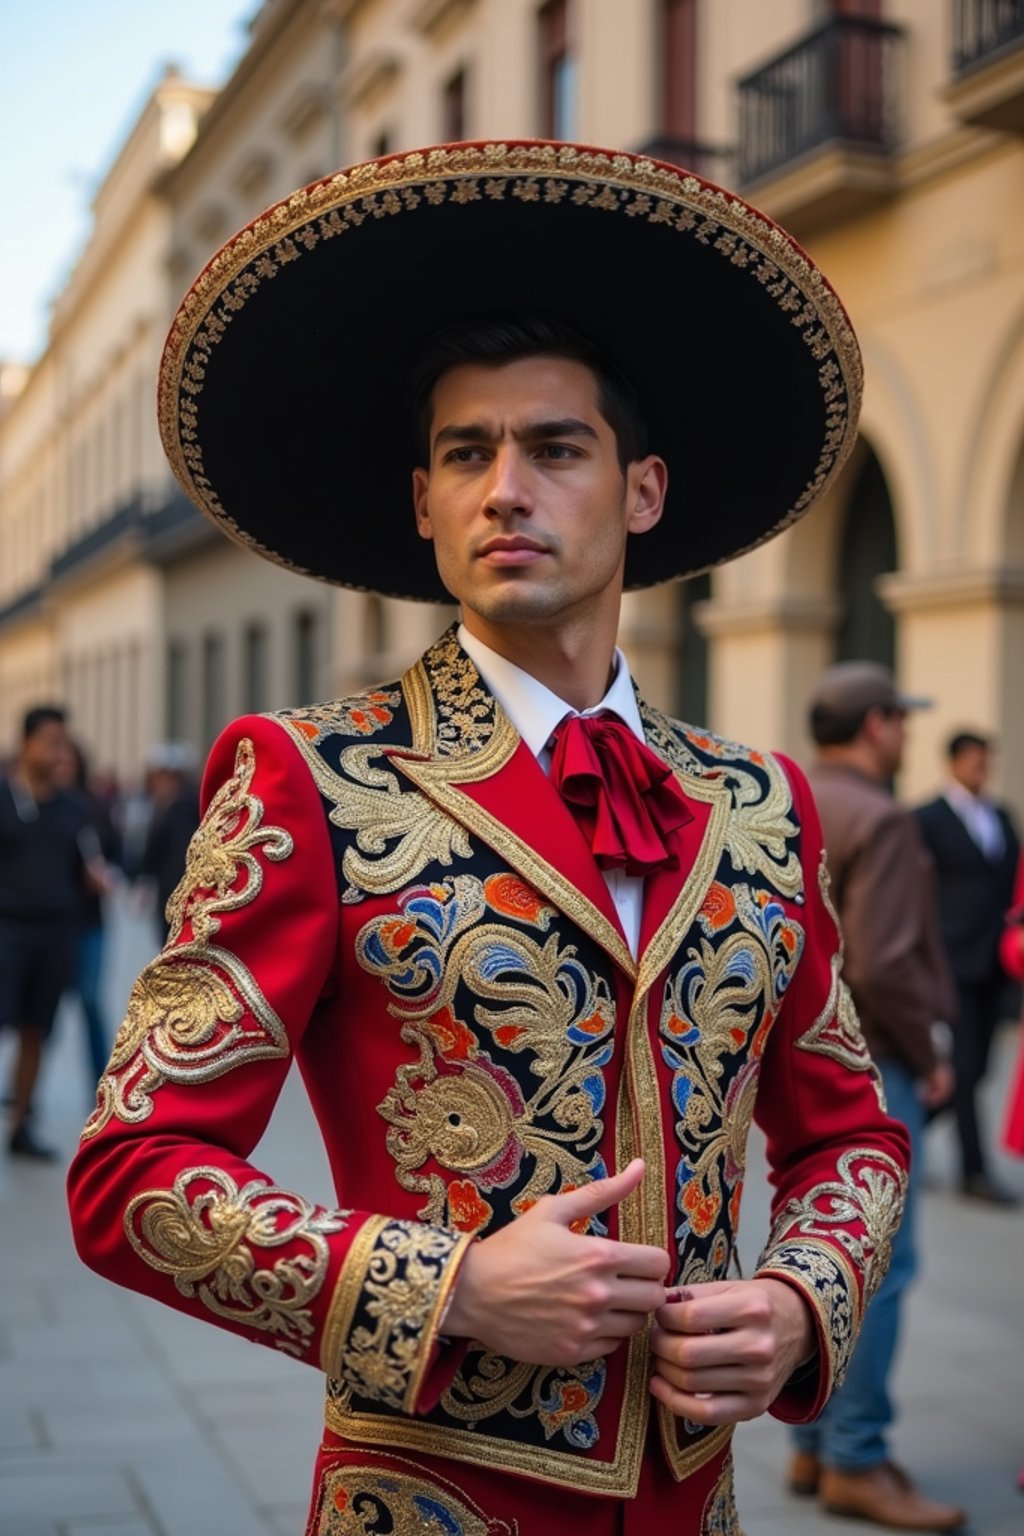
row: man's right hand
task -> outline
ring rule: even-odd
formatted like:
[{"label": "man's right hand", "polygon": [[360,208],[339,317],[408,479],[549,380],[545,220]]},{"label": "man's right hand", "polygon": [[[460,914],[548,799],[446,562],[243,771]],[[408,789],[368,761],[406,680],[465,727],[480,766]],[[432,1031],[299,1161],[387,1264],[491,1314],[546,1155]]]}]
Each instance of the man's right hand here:
[{"label": "man's right hand", "polygon": [[648,1316],[664,1304],[669,1257],[664,1249],[578,1234],[572,1227],[619,1203],[640,1185],[644,1172],[644,1161],[636,1159],[617,1175],[562,1194],[543,1197],[519,1219],[469,1248],[461,1266],[443,1328],[448,1336],[472,1338],[495,1353],[525,1363],[572,1367],[608,1354],[644,1326]]}]

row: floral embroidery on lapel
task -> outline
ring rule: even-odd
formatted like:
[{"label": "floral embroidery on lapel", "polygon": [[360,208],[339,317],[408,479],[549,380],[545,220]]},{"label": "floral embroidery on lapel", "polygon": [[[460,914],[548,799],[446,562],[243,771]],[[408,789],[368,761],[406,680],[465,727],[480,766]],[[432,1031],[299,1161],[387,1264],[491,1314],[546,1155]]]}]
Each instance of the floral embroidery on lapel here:
[{"label": "floral embroidery on lapel", "polygon": [[680,1284],[724,1277],[732,1260],[746,1157],[746,1146],[766,1038],[803,950],[803,931],[768,892],[715,881],[697,918],[704,937],[688,950],[666,984],[659,1023],[663,1060],[673,1071],[672,1098],[678,1117],[675,1130],[683,1154],[677,1165],[678,1240],[682,1265]]},{"label": "floral embroidery on lapel", "polygon": [[[516,1218],[546,1194],[570,1190],[608,1173],[599,1152],[605,1094],[603,1071],[611,1059],[614,1002],[606,980],[592,975],[557,934],[546,935],[553,913],[541,897],[508,871],[484,879],[464,874],[402,893],[395,912],[375,917],[358,932],[355,948],[358,962],[387,986],[404,1042],[417,1051],[416,1059],[399,1067],[395,1084],[379,1106],[400,1185],[427,1197],[417,1215],[471,1234]],[[472,1345],[467,1360],[440,1407],[449,1420],[471,1425],[500,1414],[535,1417],[545,1440],[560,1438],[573,1449],[590,1450],[599,1439],[595,1414],[607,1379],[603,1360],[575,1369],[525,1367]],[[595,1216],[583,1229],[603,1234],[608,1228]]]},{"label": "floral embroidery on lapel", "polygon": [[[501,1192],[505,1221],[526,1210],[543,1195],[576,1187],[607,1172],[598,1152],[605,1092],[602,1070],[611,1059],[614,1003],[606,981],[587,972],[571,946],[561,945],[555,934],[542,941],[523,929],[546,930],[552,910],[510,873],[486,880],[465,874],[402,893],[396,912],[372,919],[357,935],[354,952],[362,967],[382,980],[395,1000],[390,1009],[402,1022],[402,1039],[419,1051],[416,1060],[399,1068],[396,1082],[378,1109],[390,1126],[387,1141],[401,1186],[429,1197],[418,1213],[422,1219],[476,1232],[491,1224],[496,1196]],[[494,911],[515,916],[521,927],[485,920]],[[524,1156],[533,1171],[522,1178]],[[606,1231],[595,1217],[592,1230]]]},{"label": "floral embroidery on lapel", "polygon": [[642,717],[649,744],[684,775],[719,778],[730,790],[733,806],[727,833],[727,846],[737,871],[764,878],[784,896],[795,897],[802,889],[803,874],[795,843],[799,830],[793,814],[792,792],[784,770],[770,754],[761,754],[707,732],[697,732],[645,705],[641,704]]},{"label": "floral embroidery on lapel", "polygon": [[475,665],[458,641],[457,626],[453,624],[424,655],[422,664],[433,701],[435,718],[433,725],[433,754],[440,756],[459,756],[480,751],[490,739],[494,731],[499,708],[494,698],[484,684]]}]

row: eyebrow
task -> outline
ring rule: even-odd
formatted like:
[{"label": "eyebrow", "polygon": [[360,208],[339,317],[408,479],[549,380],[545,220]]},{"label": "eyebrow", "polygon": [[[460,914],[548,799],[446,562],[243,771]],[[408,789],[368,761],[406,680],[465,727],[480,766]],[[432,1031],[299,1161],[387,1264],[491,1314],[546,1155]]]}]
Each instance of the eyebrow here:
[{"label": "eyebrow", "polygon": [[[515,441],[534,441],[558,437],[577,437],[598,440],[598,435],[595,429],[581,419],[571,417],[530,423],[512,434]],[[495,436],[491,429],[481,423],[451,424],[440,429],[434,439],[434,448],[449,442],[494,442]]]}]

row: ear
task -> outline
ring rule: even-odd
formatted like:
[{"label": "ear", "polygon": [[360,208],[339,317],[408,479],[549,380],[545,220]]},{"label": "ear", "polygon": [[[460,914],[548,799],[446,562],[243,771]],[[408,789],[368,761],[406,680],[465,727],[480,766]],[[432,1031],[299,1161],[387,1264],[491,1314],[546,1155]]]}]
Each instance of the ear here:
[{"label": "ear", "polygon": [[658,523],[662,515],[668,484],[668,470],[664,460],[654,454],[643,459],[635,461],[628,466],[626,480],[627,532],[638,534],[648,531]]},{"label": "ear", "polygon": [[419,467],[412,471],[412,490],[415,518],[419,536],[426,540],[433,540],[433,532],[427,505],[429,480],[429,470]]}]

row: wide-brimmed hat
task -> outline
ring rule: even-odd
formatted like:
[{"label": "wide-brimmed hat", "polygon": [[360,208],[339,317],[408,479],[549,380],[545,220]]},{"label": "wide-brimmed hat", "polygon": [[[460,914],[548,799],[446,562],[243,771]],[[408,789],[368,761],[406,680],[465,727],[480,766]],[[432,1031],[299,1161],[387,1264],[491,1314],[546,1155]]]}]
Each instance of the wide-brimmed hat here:
[{"label": "wide-brimmed hat", "polygon": [[227,534],[283,566],[346,586],[417,599],[446,599],[430,546],[415,532],[409,474],[417,458],[407,375],[420,349],[438,329],[462,319],[539,317],[556,321],[585,337],[632,382],[647,413],[651,448],[668,461],[670,484],[663,518],[654,530],[629,539],[625,585],[638,588],[697,573],[760,544],[804,514],[835,476],[854,440],[862,383],[860,355],[848,318],[827,280],[792,238],[743,200],[684,170],[637,155],[537,141],[462,144],[385,157],[318,181],[260,215],[221,249],[188,291],[171,328],[160,369],[159,414],[164,448],[185,491]]}]

